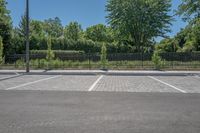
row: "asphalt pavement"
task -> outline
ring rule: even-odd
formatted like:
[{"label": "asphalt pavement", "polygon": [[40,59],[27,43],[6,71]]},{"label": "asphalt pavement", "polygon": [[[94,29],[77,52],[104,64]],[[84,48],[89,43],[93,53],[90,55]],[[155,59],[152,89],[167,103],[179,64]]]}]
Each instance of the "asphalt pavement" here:
[{"label": "asphalt pavement", "polygon": [[143,93],[111,92],[67,92],[37,91],[0,91],[0,133],[75,133],[200,133],[200,94],[165,93]]},{"label": "asphalt pavement", "polygon": [[78,75],[68,75],[32,74],[22,74],[18,73],[9,74],[9,73],[0,74],[0,133],[74,133],[200,133],[200,81],[200,75],[183,75],[169,76],[157,75],[158,73],[151,75],[142,75],[138,76],[124,75],[100,75],[96,74]]}]

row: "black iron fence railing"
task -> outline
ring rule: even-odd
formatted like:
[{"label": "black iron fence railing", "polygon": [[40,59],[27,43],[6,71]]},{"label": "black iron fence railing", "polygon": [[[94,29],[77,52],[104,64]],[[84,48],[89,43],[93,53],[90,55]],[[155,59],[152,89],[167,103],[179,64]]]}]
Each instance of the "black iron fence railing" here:
[{"label": "black iron fence railing", "polygon": [[[51,69],[84,69],[99,69],[102,67],[101,64],[101,55],[99,54],[90,54],[79,53],[75,54],[55,54],[55,59],[50,62],[46,62],[46,54],[31,54],[30,57],[30,64],[32,68],[37,69],[51,67]],[[152,58],[153,54],[151,53],[118,53],[116,54],[108,54],[107,57],[108,62],[106,67],[109,69],[153,69],[155,68],[155,64],[152,60]],[[200,53],[160,53],[160,57],[162,58],[161,69],[200,69]],[[23,54],[14,54],[16,55],[7,56],[5,59],[5,65],[0,65],[6,67],[13,66],[16,68],[24,68],[25,66],[25,55]]]}]

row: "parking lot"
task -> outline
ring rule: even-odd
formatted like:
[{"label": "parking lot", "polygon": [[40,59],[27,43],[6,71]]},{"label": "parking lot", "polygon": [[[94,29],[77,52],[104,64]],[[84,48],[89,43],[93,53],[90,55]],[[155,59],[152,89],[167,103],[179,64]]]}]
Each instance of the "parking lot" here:
[{"label": "parking lot", "polygon": [[158,92],[181,93],[200,93],[200,76],[126,76],[92,75],[0,75],[0,90],[41,90],[46,91],[44,90],[55,91],[88,91],[121,92]]},{"label": "parking lot", "polygon": [[73,133],[131,133],[135,132],[140,133],[148,132],[149,133],[200,133],[200,106],[198,106],[200,102],[200,77],[197,75],[173,76],[156,76],[150,75],[142,76],[92,75],[38,75],[23,75],[15,73],[17,74],[0,74],[0,133],[64,133],[68,132]]}]

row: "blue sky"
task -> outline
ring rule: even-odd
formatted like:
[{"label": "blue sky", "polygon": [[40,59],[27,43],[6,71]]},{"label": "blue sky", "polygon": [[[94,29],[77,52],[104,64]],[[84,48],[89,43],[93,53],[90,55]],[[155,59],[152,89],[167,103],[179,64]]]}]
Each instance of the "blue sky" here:
[{"label": "blue sky", "polygon": [[[106,2],[108,0],[30,0],[30,15],[32,19],[41,20],[45,20],[43,19],[58,17],[62,20],[62,25],[66,25],[71,21],[77,21],[81,24],[84,29],[89,26],[101,23],[105,24],[106,22],[105,16],[106,16],[105,8]],[[16,26],[19,24],[20,19],[24,12],[25,8],[25,0],[7,0],[8,4],[8,8],[11,12],[11,16],[13,20],[13,25]],[[174,20],[173,25],[171,28],[172,32],[167,35],[173,36],[178,32],[179,32],[181,28],[185,27],[187,25],[179,17],[175,17],[175,22]],[[172,10],[176,9],[179,4],[180,4],[181,0],[173,0],[172,6],[173,5]]]}]

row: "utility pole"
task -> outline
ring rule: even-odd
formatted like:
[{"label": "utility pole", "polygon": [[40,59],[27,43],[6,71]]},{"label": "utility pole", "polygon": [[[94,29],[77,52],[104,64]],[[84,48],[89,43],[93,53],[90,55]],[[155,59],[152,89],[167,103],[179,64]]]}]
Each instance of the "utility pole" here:
[{"label": "utility pole", "polygon": [[26,72],[29,73],[30,72],[29,59],[30,54],[29,43],[29,31],[30,33],[29,26],[29,22],[30,24],[29,19],[29,0],[26,0]]}]

